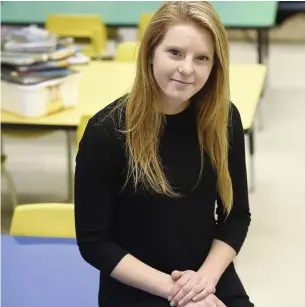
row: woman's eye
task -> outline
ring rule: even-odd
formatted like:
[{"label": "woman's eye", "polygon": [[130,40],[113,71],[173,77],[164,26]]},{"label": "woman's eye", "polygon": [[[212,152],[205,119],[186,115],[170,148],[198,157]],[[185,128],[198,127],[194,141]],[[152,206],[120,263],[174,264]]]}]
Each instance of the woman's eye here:
[{"label": "woman's eye", "polygon": [[199,59],[201,61],[206,61],[210,59],[206,56],[200,56],[196,59]]},{"label": "woman's eye", "polygon": [[169,51],[172,55],[176,56],[180,54],[180,52],[178,50],[174,49],[170,49]]}]

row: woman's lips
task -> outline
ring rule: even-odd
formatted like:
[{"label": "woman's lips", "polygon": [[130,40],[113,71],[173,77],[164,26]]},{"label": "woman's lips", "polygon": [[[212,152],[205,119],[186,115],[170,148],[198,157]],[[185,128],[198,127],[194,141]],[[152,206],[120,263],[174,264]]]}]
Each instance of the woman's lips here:
[{"label": "woman's lips", "polygon": [[171,80],[176,82],[180,84],[186,85],[190,85],[193,84],[193,83],[180,80],[172,79]]}]

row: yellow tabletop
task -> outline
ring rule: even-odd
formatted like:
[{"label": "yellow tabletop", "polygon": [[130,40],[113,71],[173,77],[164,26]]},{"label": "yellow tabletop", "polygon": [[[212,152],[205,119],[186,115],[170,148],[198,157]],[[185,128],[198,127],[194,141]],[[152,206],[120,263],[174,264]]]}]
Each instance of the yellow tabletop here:
[{"label": "yellow tabletop", "polygon": [[265,78],[266,74],[266,66],[262,64],[249,64],[245,65],[232,65],[230,68],[230,83],[231,99],[238,109],[240,113],[243,125],[244,131],[252,128],[253,123],[255,116],[256,111],[264,85]]},{"label": "yellow tabletop", "polygon": [[[83,114],[87,114],[92,115],[104,107],[130,90],[135,76],[135,63],[130,63],[107,61],[97,61],[90,64],[91,65],[76,67],[81,71],[80,82],[80,96],[79,103],[76,107],[69,109],[50,115],[37,118],[24,118],[1,110],[1,124],[13,124],[47,126],[54,126],[54,130],[59,127],[75,127],[79,124],[80,118]],[[230,69],[231,99],[240,111],[243,124],[244,130],[251,128],[255,114],[255,112],[263,86],[266,72],[265,66],[258,64],[249,65],[232,65]]]}]

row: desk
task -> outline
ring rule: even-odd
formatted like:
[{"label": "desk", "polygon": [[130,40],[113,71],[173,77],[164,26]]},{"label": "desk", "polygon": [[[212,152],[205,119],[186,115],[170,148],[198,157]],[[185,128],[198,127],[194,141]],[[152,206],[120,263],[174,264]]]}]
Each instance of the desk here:
[{"label": "desk", "polygon": [[67,151],[68,181],[68,198],[67,202],[73,202],[73,169],[72,152],[73,148],[72,139],[72,132],[75,131],[83,114],[88,114],[92,115],[114,100],[127,92],[131,87],[135,72],[135,68],[134,64],[128,63],[119,63],[107,62],[94,62],[90,65],[77,67],[82,73],[80,80],[80,100],[79,104],[76,108],[70,109],[51,115],[33,119],[28,119],[5,112],[1,109],[1,124],[2,128],[19,129],[47,129],[62,130],[66,132]]},{"label": "desk", "polygon": [[256,44],[257,42],[257,63],[261,64],[264,63],[269,54],[269,29],[275,26],[276,21],[277,5],[277,1],[213,1],[212,3],[219,15],[226,28],[249,30],[251,29],[256,31],[257,35]]},{"label": "desk", "polygon": [[[1,6],[2,12],[1,16],[2,20],[2,24],[29,24],[34,23],[43,24],[49,14],[57,13],[82,14],[100,14],[106,26],[123,27],[137,27],[141,12],[155,12],[163,2],[160,1],[87,1],[73,2],[63,1],[58,2],[52,1],[45,1],[41,2],[33,1],[12,1],[10,2],[2,2]],[[229,28],[242,29],[253,29],[257,31],[258,63],[263,63],[264,48],[268,54],[269,39],[268,41],[268,29],[275,25],[277,9],[277,1],[211,1],[225,26]]]},{"label": "desk", "polygon": [[13,237],[1,234],[2,261],[1,265],[2,275],[1,292],[2,290],[1,306],[6,307],[78,307],[93,307],[98,305],[99,271],[93,268],[82,259],[78,250],[75,239],[64,239],[21,237]]},{"label": "desk", "polygon": [[[70,137],[71,131],[75,131],[83,114],[87,114],[92,115],[116,99],[130,90],[135,76],[135,63],[124,63],[101,61],[91,63],[90,65],[79,68],[82,73],[80,80],[80,101],[77,107],[55,114],[39,118],[31,119],[26,119],[6,112],[1,109],[1,124],[2,128],[45,129],[63,130],[67,132],[68,142],[69,190],[72,195],[73,178],[72,163],[72,145]],[[250,139],[250,149],[251,159],[254,154],[254,143],[253,138],[254,130],[253,123],[263,87],[266,73],[266,66],[258,64],[248,65],[232,65],[230,69],[231,99],[240,111],[243,125],[245,133],[249,135]],[[254,179],[251,181],[253,185]]]}]

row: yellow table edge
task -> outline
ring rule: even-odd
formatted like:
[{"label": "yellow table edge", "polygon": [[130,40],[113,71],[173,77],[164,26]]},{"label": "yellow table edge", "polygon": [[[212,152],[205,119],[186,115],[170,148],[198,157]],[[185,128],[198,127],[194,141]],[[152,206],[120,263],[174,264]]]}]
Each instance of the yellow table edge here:
[{"label": "yellow table edge", "polygon": [[[230,74],[231,92],[231,99],[240,111],[244,130],[247,131],[252,127],[255,116],[256,110],[260,100],[261,93],[263,89],[266,75],[266,66],[262,64],[232,64],[230,68]],[[67,130],[76,129],[79,123],[76,119],[72,124],[64,120],[66,118],[77,113],[77,119],[83,114],[89,115],[87,111],[80,109],[83,108],[79,105],[76,107],[61,111],[55,114],[44,116],[37,118],[26,118],[13,114],[1,109],[1,125],[6,126],[25,126],[38,127],[46,126],[50,129],[59,130],[57,129]],[[247,76],[243,75],[249,71],[251,71],[253,79],[251,82],[253,86],[249,93],[248,88],[244,89],[242,83]],[[58,121],[49,121],[53,117],[58,117]],[[240,85],[234,83],[234,82],[238,83],[238,78],[240,78]],[[92,64],[95,65],[104,65],[102,64]],[[232,74],[236,75],[231,78]],[[117,63],[114,65],[121,65]],[[100,109],[104,108],[102,105]],[[113,101],[109,101],[110,104]],[[249,102],[243,102],[245,101],[251,101]]]}]

